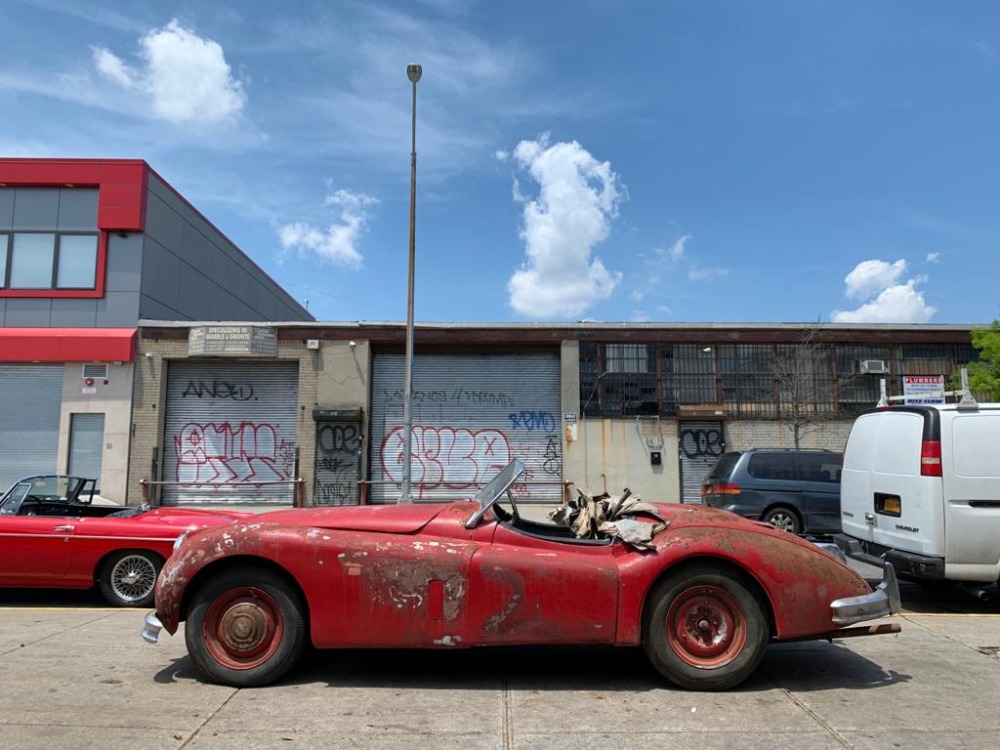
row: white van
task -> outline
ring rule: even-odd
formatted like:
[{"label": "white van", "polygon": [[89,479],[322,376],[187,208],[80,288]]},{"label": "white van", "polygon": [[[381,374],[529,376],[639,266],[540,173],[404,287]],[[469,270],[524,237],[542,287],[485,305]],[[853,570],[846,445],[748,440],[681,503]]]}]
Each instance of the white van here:
[{"label": "white van", "polygon": [[846,444],[841,481],[841,533],[833,540],[848,557],[879,565],[887,559],[901,576],[918,579],[945,579],[963,582],[993,583],[1000,579],[1000,404],[978,403],[971,399],[960,404],[884,406],[864,412],[855,421]]}]

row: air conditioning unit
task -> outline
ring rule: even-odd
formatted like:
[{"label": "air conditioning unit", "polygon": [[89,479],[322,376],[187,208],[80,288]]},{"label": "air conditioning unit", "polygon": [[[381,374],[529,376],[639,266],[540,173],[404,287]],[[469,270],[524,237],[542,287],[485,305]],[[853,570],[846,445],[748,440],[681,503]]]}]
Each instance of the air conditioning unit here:
[{"label": "air conditioning unit", "polygon": [[108,367],[107,363],[84,363],[82,367],[82,379],[104,380],[108,378]]},{"label": "air conditioning unit", "polygon": [[861,374],[885,374],[889,371],[886,362],[882,360],[861,360],[859,363],[859,370]]}]

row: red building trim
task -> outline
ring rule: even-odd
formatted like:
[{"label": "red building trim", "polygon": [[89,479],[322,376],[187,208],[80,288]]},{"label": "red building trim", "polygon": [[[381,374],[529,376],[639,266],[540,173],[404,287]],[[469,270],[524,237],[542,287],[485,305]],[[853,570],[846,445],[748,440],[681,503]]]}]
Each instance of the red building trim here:
[{"label": "red building trim", "polygon": [[95,289],[85,290],[42,289],[0,289],[0,298],[103,298],[105,291],[108,239],[108,232],[143,232],[145,228],[149,166],[142,160],[106,160],[0,159],[0,187],[96,187],[98,191],[97,227],[99,232]]},{"label": "red building trim", "polygon": [[92,328],[0,328],[0,362],[12,363],[99,362],[129,362],[134,361],[136,329]]}]

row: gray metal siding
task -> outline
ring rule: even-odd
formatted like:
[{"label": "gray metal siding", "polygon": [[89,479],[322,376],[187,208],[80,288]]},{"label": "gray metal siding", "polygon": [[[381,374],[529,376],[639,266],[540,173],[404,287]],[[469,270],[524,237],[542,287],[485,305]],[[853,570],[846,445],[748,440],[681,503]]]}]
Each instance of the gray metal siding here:
[{"label": "gray metal siding", "polygon": [[57,459],[63,376],[63,367],[59,365],[0,365],[0,487],[3,492],[17,479],[26,475],[56,472]]},{"label": "gray metal siding", "polygon": [[717,421],[695,422],[684,421],[679,423],[679,431],[678,440],[683,503],[701,504],[701,484],[705,477],[718,461],[725,449],[724,436],[724,423]]},{"label": "gray metal siding", "polygon": [[[562,443],[560,409],[560,363],[558,354],[476,355],[472,356],[444,355],[415,356],[413,365],[412,436],[412,492],[416,499],[460,499],[471,495],[513,457],[522,458],[528,470],[523,484],[518,487],[518,496],[527,501],[554,502],[562,498]],[[403,355],[378,354],[374,357],[371,426],[371,501],[377,503],[393,502],[398,498],[402,464]]]},{"label": "gray metal siding", "polygon": [[162,448],[164,485],[161,499],[165,505],[247,502],[290,505],[292,501],[297,437],[298,363],[248,362],[169,362],[168,367],[165,424]]},{"label": "gray metal siding", "polygon": [[[194,209],[179,198],[168,186],[151,174],[149,179],[140,308],[139,313],[146,318],[156,317],[166,309],[176,311],[175,319],[260,321],[273,320],[312,320],[311,316],[285,291]],[[259,288],[260,292],[244,297],[237,292],[249,284]]]}]

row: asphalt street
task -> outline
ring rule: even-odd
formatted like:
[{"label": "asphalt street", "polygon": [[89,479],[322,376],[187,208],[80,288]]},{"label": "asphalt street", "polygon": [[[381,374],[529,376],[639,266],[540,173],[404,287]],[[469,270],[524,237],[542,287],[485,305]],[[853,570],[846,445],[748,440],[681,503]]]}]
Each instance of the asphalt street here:
[{"label": "asphalt street", "polygon": [[0,592],[0,747],[27,750],[145,748],[301,748],[546,749],[606,750],[659,747],[736,748],[993,750],[1000,745],[1000,596],[986,604],[949,587],[927,589],[903,583],[902,634],[772,646],[756,674],[737,690],[724,693],[694,693],[670,688],[653,672],[638,649],[552,648],[457,651],[357,651],[312,653],[284,682],[265,688],[240,690],[203,683],[197,678],[180,636],[165,636],[158,645],[145,644],[139,637],[144,611],[106,608],[94,594]]}]

